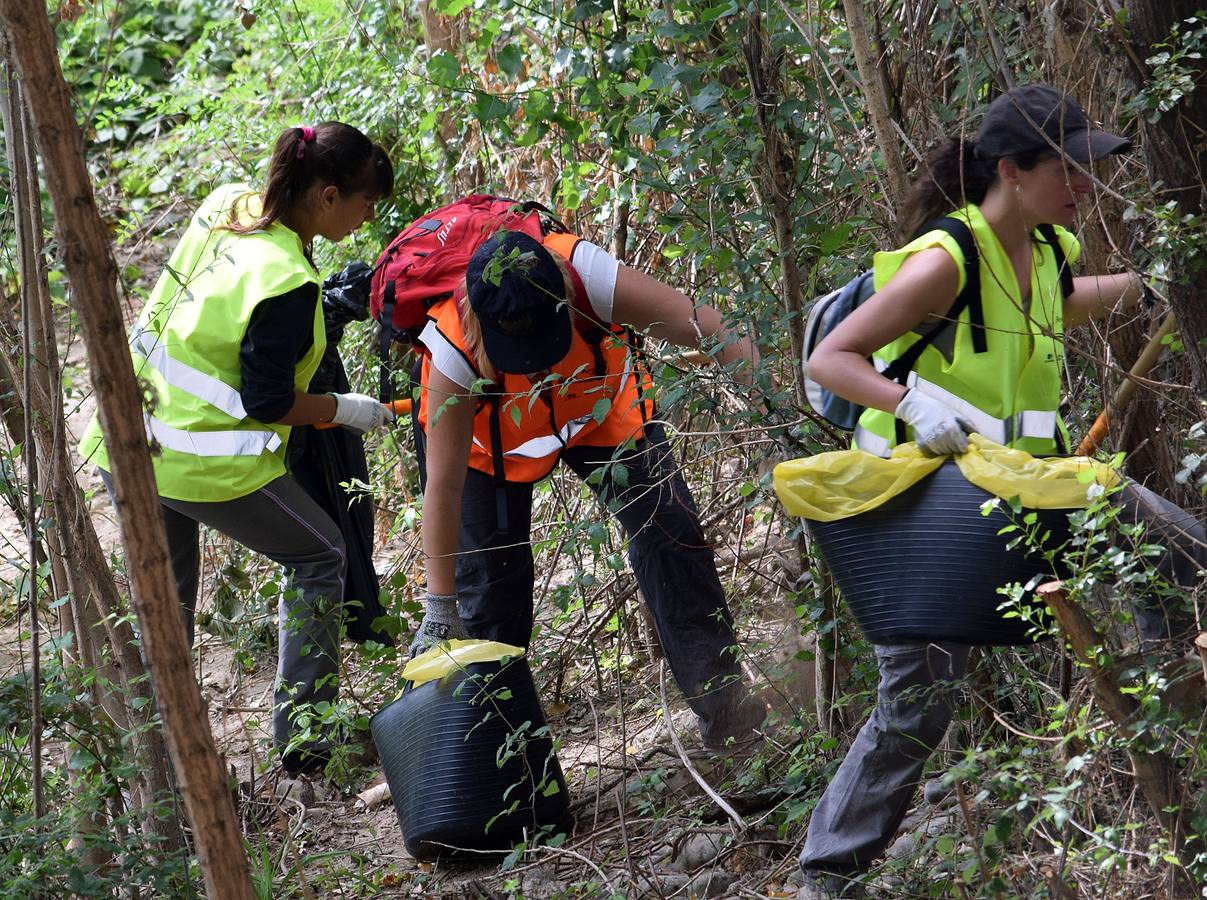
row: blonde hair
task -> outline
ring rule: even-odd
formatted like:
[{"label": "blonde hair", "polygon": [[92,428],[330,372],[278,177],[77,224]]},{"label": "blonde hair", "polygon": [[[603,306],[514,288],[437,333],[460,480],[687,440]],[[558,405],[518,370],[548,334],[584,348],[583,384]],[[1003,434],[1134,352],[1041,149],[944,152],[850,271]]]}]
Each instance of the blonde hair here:
[{"label": "blonde hair", "polygon": [[467,292],[463,283],[460,297],[458,301],[458,309],[466,348],[481,376],[497,384],[499,380],[499,374],[489,359],[484,348],[480,323],[470,304]]},{"label": "blonde hair", "polygon": [[[466,348],[481,376],[497,384],[501,381],[497,370],[488,357],[483,344],[480,323],[469,301],[467,286],[463,280],[459,294],[458,307],[462,330]],[[580,315],[571,299],[574,295],[574,285],[569,273],[569,264],[555,253],[550,253],[562,272],[565,285],[565,302],[569,305],[572,324],[575,316]]]}]

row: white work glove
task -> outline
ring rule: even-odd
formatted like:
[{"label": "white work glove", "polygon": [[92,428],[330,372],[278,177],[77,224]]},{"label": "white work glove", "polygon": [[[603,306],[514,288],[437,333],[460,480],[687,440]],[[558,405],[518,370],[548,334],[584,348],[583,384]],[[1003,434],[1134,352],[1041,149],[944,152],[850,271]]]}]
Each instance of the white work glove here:
[{"label": "white work glove", "polygon": [[416,656],[440,642],[456,639],[464,639],[470,637],[458,612],[456,595],[437,595],[429,592],[426,596],[426,613],[409,647],[412,656]]},{"label": "white work glove", "polygon": [[921,450],[928,455],[937,456],[963,453],[968,447],[967,434],[974,430],[973,424],[940,401],[911,388],[897,405],[895,416],[913,428],[915,440]]},{"label": "white work glove", "polygon": [[336,411],[331,423],[347,427],[355,433],[361,435],[395,419],[394,412],[373,397],[358,393],[331,393],[336,401]]}]

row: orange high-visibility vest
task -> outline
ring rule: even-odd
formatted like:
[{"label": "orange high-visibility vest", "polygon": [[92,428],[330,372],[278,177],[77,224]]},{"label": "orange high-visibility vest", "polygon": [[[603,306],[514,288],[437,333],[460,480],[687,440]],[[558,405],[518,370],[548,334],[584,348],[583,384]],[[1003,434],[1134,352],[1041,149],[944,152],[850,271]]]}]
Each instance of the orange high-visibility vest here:
[{"label": "orange high-visibility vest", "polygon": [[[651,386],[645,367],[640,365],[625,328],[608,323],[574,328],[569,353],[550,370],[559,377],[535,388],[527,376],[500,372],[502,384],[496,384],[478,400],[469,466],[497,478],[495,456],[502,458],[505,480],[520,483],[536,482],[550,473],[564,448],[575,446],[618,446],[640,432],[649,413],[642,396]],[[464,337],[459,309],[460,295],[434,305],[427,315],[438,330],[478,372]],[[421,391],[418,418],[425,431],[429,422],[428,394],[431,360],[425,353],[421,371]],[[569,262],[578,237],[567,234],[549,234],[543,245]],[[572,280],[579,298],[574,311],[591,309],[576,272]],[[498,429],[498,449],[492,436],[492,429]]]}]

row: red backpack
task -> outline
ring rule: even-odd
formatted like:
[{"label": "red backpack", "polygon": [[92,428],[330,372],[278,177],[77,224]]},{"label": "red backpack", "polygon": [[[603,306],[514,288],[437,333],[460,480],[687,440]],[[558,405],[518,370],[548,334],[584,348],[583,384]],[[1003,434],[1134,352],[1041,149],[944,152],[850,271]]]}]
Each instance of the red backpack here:
[{"label": "red backpack", "polygon": [[[482,243],[501,230],[520,230],[540,242],[547,233],[567,231],[565,226],[548,208],[536,201],[521,202],[485,194],[474,193],[418,218],[397,235],[378,258],[371,281],[369,304],[370,314],[379,323],[380,399],[387,403],[394,397],[389,366],[390,343],[395,340],[407,342],[422,354],[421,333],[426,324],[428,310],[437,303],[453,296],[461,285],[469,260]],[[575,321],[584,336],[596,346],[606,332],[589,314]],[[586,300],[579,281],[580,290],[575,292],[575,303]]]},{"label": "red backpack", "polygon": [[435,304],[452,296],[463,280],[468,262],[480,245],[500,230],[519,230],[539,241],[548,230],[565,230],[547,208],[536,202],[520,202],[484,194],[474,193],[418,218],[394,238],[376,261],[370,289],[370,313],[382,327],[384,349],[391,340],[402,340],[418,345],[420,333],[425,326],[427,311]]}]

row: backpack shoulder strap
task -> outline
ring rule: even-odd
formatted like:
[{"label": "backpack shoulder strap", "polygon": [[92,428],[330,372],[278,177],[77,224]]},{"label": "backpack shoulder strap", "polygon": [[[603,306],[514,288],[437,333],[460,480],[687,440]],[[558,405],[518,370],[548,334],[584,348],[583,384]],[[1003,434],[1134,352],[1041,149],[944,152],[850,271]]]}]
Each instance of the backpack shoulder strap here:
[{"label": "backpack shoulder strap", "polygon": [[965,309],[969,309],[969,321],[974,352],[983,353],[987,351],[987,345],[980,285],[979,254],[974,236],[966,223],[954,217],[947,216],[933,221],[921,229],[920,233],[937,229],[943,230],[956,240],[964,259],[965,283],[945,318],[927,330],[898,358],[882,374],[901,384],[917,362],[923,352],[935,339],[941,331],[956,320]]},{"label": "backpack shoulder strap", "polygon": [[485,399],[490,405],[489,424],[493,477],[495,488],[496,537],[505,534],[509,526],[509,516],[506,475],[501,433],[501,407],[503,398],[502,385],[493,383],[486,391]]},{"label": "backpack shoulder strap", "polygon": [[1074,292],[1073,276],[1071,268],[1068,264],[1062,247],[1056,234],[1054,226],[1048,223],[1043,223],[1037,226],[1043,242],[1051,247],[1059,274],[1062,296],[1067,299]]},{"label": "backpack shoulder strap", "polygon": [[982,303],[979,264],[979,252],[975,237],[966,222],[951,216],[945,216],[935,221],[932,226],[945,231],[956,241],[964,258],[965,284],[948,315],[948,319],[954,321],[965,308],[969,309],[969,319],[972,330],[971,334],[974,352],[983,353],[987,351],[986,335]]}]

